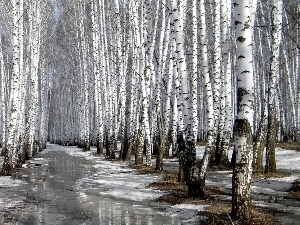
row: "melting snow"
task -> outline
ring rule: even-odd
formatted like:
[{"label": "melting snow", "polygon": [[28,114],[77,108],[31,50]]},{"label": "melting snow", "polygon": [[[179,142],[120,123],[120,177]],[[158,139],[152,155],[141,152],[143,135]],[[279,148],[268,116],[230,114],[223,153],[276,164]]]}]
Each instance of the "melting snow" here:
[{"label": "melting snow", "polygon": [[[83,202],[89,191],[101,189],[98,194],[101,196],[134,201],[138,206],[138,202],[153,200],[167,193],[165,192],[148,188],[148,185],[162,178],[145,174],[137,174],[134,170],[129,168],[129,162],[120,162],[106,161],[104,157],[94,156],[95,149],[85,152],[76,147],[50,145],[43,152],[58,150],[63,151],[72,156],[83,157],[90,162],[97,171],[84,178],[78,180],[74,188],[77,192],[79,197]],[[271,206],[266,200],[269,195],[286,196],[288,190],[294,180],[299,178],[300,170],[300,152],[289,150],[278,149],[276,152],[277,162],[277,168],[291,172],[291,176],[282,178],[256,179],[252,179],[252,192],[256,197],[260,195],[263,197],[253,200],[255,204],[266,207]],[[187,224],[196,222],[201,219],[197,214],[197,212],[204,210],[207,205],[180,204],[169,207],[162,213],[176,217],[181,217]],[[207,174],[207,184],[231,189],[231,171],[214,171]],[[23,201],[13,196],[7,196],[5,192],[0,192],[0,209],[2,212],[4,207],[13,207]],[[0,188],[12,188],[24,184],[25,182],[17,179],[13,179],[9,177],[0,177]],[[281,208],[292,211],[295,216],[300,216],[300,209],[292,206],[285,206],[280,202],[271,205],[272,207]],[[177,160],[171,159],[164,159],[165,167],[174,169],[178,168],[178,164]],[[48,160],[43,158],[34,158],[22,166],[27,167],[33,164],[44,163],[48,163]],[[201,146],[197,148],[197,157],[201,158],[204,152],[205,147]],[[0,157],[0,168],[4,158]],[[229,159],[231,156],[232,148],[229,154]]]},{"label": "melting snow", "polygon": [[24,181],[16,179],[12,179],[11,177],[4,176],[0,176],[0,188],[5,188],[10,187],[19,186],[25,183]]}]

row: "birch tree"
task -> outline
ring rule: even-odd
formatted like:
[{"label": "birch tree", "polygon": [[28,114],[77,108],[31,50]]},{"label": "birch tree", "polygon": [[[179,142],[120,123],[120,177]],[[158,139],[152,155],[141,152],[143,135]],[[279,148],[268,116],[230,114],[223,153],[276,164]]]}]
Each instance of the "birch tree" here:
[{"label": "birch tree", "polygon": [[[6,130],[6,126],[5,121],[6,123],[6,117],[7,107],[6,100],[7,88],[8,88],[6,84],[7,76],[8,76],[7,71],[5,67],[5,64],[3,50],[2,37],[0,36],[0,80],[1,99],[1,103],[0,108],[1,106],[0,123],[0,138],[1,148],[3,148],[5,143]],[[1,153],[2,155],[2,150]]]},{"label": "birch tree", "polygon": [[40,52],[41,28],[41,1],[35,1],[29,6],[33,8],[31,8],[29,16],[29,22],[31,22],[31,27],[29,36],[30,42],[29,54],[31,58],[30,75],[30,93],[31,95],[30,100],[29,121],[29,125],[28,148],[27,150],[28,158],[30,158],[37,152],[38,136],[39,108],[39,88],[40,90],[39,83],[39,79],[38,72],[39,74]]},{"label": "birch tree", "polygon": [[252,26],[251,16],[252,14],[251,1],[236,1],[235,6],[235,19],[236,45],[237,69],[236,73],[237,79],[237,114],[234,127],[235,154],[235,158],[232,181],[232,207],[231,216],[236,219],[247,221],[251,218],[251,200],[250,191],[252,167],[252,137],[253,117],[254,87],[252,46]]},{"label": "birch tree", "polygon": [[[159,142],[158,153],[156,161],[156,170],[161,171],[163,170],[163,158],[164,154],[169,153],[169,148],[171,143],[168,137],[170,125],[170,114],[171,108],[170,108],[172,80],[172,72],[168,73],[165,102],[164,109],[162,105],[161,88],[163,84],[163,79],[164,71],[166,67],[167,55],[169,49],[170,43],[169,36],[169,30],[170,26],[169,21],[169,17],[167,20],[166,13],[166,1],[162,0],[160,6],[161,4],[161,13],[162,17],[160,34],[159,41],[159,51],[158,49],[159,57],[159,61],[157,77],[156,94],[157,97],[156,102],[158,111],[157,114],[159,130]],[[169,69],[172,68],[173,65],[169,65]]]},{"label": "birch tree", "polygon": [[199,1],[200,17],[200,44],[201,60],[201,64],[202,74],[205,85],[206,96],[205,100],[206,104],[207,130],[207,144],[205,150],[199,170],[198,176],[199,180],[200,192],[202,196],[204,195],[205,181],[207,169],[209,162],[213,149],[213,140],[215,136],[214,117],[214,108],[212,88],[212,84],[209,71],[207,42],[206,14],[205,6],[205,2],[202,0]]},{"label": "birch tree", "polygon": [[221,132],[223,128],[223,116],[220,109],[221,105],[221,97],[223,86],[221,78],[221,36],[221,6],[220,8],[221,0],[214,0],[213,3],[213,34],[214,40],[213,61],[212,85],[213,89],[214,105],[214,110],[216,135],[214,139],[215,145],[215,150],[213,153],[212,157],[214,161],[219,154],[220,150],[221,138]]},{"label": "birch tree", "polygon": [[181,91],[179,99],[182,104],[183,112],[184,129],[178,131],[180,135],[178,141],[180,150],[179,157],[180,163],[183,167],[184,175],[185,180],[188,186],[188,192],[189,196],[195,196],[199,195],[199,191],[198,182],[196,178],[194,173],[196,168],[196,143],[195,138],[193,135],[193,125],[192,111],[189,109],[192,109],[191,100],[191,92],[189,88],[187,68],[186,67],[186,59],[185,52],[183,44],[183,32],[181,24],[179,15],[177,2],[170,0],[170,7],[172,11],[171,18],[171,23],[173,24],[174,28],[176,47],[178,65],[181,77]]},{"label": "birch tree", "polygon": [[8,109],[9,115],[7,127],[7,137],[5,145],[5,156],[3,165],[1,173],[3,175],[11,175],[17,163],[17,159],[16,156],[18,140],[17,141],[18,125],[18,116],[20,108],[19,103],[19,88],[20,74],[19,70],[20,70],[19,64],[20,56],[20,48],[23,47],[19,42],[18,33],[19,35],[19,9],[17,0],[12,0],[13,24],[13,34],[12,38],[13,52],[13,66],[11,92],[10,108]]},{"label": "birch tree", "polygon": [[275,100],[276,92],[276,85],[278,77],[279,69],[279,54],[281,37],[282,15],[282,0],[275,0],[270,3],[271,13],[271,50],[270,67],[268,87],[268,128],[266,148],[266,161],[265,172],[269,173],[274,171],[275,173],[276,169],[275,151],[277,136],[277,129],[276,106],[276,98]]},{"label": "birch tree", "polygon": [[231,60],[231,12],[232,2],[231,0],[221,1],[221,33],[222,39],[221,37],[222,62],[221,66],[223,85],[223,98],[221,102],[222,105],[221,108],[225,108],[224,112],[220,114],[222,114],[224,123],[222,131],[218,131],[221,133],[221,139],[220,148],[219,152],[218,157],[216,157],[217,164],[222,165],[228,165],[229,161],[228,158],[229,144],[232,134],[232,122],[233,118],[232,105],[232,76],[231,69],[232,71]]}]

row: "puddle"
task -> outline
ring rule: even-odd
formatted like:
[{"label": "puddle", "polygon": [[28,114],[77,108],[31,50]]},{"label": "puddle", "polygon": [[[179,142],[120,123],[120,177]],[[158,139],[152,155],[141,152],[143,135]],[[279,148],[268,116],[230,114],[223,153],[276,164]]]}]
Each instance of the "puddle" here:
[{"label": "puddle", "polygon": [[[62,151],[54,151],[56,146],[50,146],[50,150],[40,153],[36,158],[32,160],[14,175],[14,179],[24,181],[18,186],[1,190],[1,193],[19,201],[12,205],[7,204],[1,209],[0,216],[0,224],[22,224],[26,225],[45,224],[61,224],[65,225],[84,224],[146,224],[200,224],[195,215],[188,215],[194,219],[183,217],[178,213],[170,213],[170,206],[161,204],[149,199],[139,201],[135,201],[113,194],[116,192],[120,193],[123,189],[115,183],[111,186],[105,184],[121,178],[116,174],[109,175],[109,170],[106,174],[105,168],[109,168],[109,163],[104,161],[102,166],[98,160],[98,164],[79,156],[70,155]],[[133,185],[129,185],[128,193],[134,194],[134,190],[138,191],[140,189]],[[115,190],[109,190],[112,186]],[[138,178],[133,176],[134,180]],[[123,182],[127,182],[125,178]],[[107,179],[106,181],[100,180]]]}]

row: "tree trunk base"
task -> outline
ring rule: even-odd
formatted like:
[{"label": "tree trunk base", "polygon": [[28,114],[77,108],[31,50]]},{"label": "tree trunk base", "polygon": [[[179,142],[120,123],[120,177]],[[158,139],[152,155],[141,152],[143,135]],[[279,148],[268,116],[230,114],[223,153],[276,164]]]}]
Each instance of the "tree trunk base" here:
[{"label": "tree trunk base", "polygon": [[200,197],[204,195],[204,193],[200,188],[199,181],[194,177],[192,177],[188,182],[188,196],[191,197],[196,198]]},{"label": "tree trunk base", "polygon": [[0,175],[3,176],[11,176],[13,172],[14,167],[10,161],[9,158],[9,151],[11,150],[5,147],[4,149],[4,153],[5,157],[2,168],[1,172],[0,170]]},{"label": "tree trunk base", "polygon": [[99,155],[103,155],[104,151],[103,142],[98,139],[96,144],[97,148],[97,152],[95,152]]}]

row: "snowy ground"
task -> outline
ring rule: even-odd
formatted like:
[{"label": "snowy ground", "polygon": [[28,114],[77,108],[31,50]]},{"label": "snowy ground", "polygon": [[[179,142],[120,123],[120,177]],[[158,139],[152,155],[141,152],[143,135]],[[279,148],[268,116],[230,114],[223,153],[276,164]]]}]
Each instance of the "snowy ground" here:
[{"label": "snowy ground", "polygon": [[[93,161],[94,165],[98,172],[80,180],[76,184],[75,189],[79,191],[81,197],[83,198],[87,195],[85,193],[92,189],[93,183],[98,187],[102,187],[105,191],[100,194],[104,196],[109,196],[117,199],[130,200],[137,203],[147,201],[153,201],[162,195],[167,193],[146,187],[150,184],[161,179],[160,177],[146,174],[138,174],[134,172],[134,170],[129,168],[129,162],[120,162],[104,161],[103,157],[94,156],[95,148],[90,152],[73,151],[74,149],[67,148],[66,150],[68,154],[77,156],[80,155],[91,161]],[[169,207],[160,212],[155,212],[173,217],[174,221],[181,220],[180,224],[184,223],[191,224],[198,224],[199,219],[196,212],[203,211],[206,206],[200,205],[182,204]],[[89,187],[85,186],[84,184],[89,184]]]},{"label": "snowy ground", "polygon": [[[119,221],[123,221],[121,217],[124,207],[134,211],[137,208],[144,210],[141,214],[145,214],[150,215],[147,224],[157,224],[158,218],[154,219],[154,215],[160,214],[166,220],[166,224],[197,224],[200,219],[196,213],[204,210],[206,206],[200,205],[184,204],[171,206],[154,204],[154,200],[167,193],[160,191],[147,188],[148,185],[160,179],[161,178],[152,175],[142,174],[137,174],[134,170],[130,169],[128,162],[117,162],[107,161],[102,157],[94,156],[95,149],[89,152],[82,152],[81,149],[74,147],[66,147],[49,144],[46,150],[39,154],[38,158],[29,161],[24,167],[43,164],[47,167],[48,161],[42,155],[56,151],[60,151],[66,153],[70,156],[84,158],[88,163],[84,165],[87,171],[86,175],[78,180],[69,188],[76,193],[78,201],[84,205],[89,204],[97,199],[114,199],[110,202],[112,209],[107,209],[107,202],[101,200],[96,206],[105,213],[99,213],[99,221],[110,216],[116,216],[118,211],[120,215]],[[279,210],[279,214],[283,223],[292,224],[300,218],[300,206],[299,202],[287,198],[288,191],[295,179],[299,179],[300,173],[300,152],[278,149],[277,152],[277,168],[291,172],[291,176],[282,178],[253,179],[252,183],[253,203],[263,207],[275,208]],[[26,197],[21,197],[17,194],[7,190],[26,185],[26,179],[13,179],[9,177],[0,177],[0,225],[1,223],[1,214],[8,208],[18,208]],[[207,184],[212,185],[225,187],[231,189],[231,171],[215,171],[209,173],[207,177]],[[178,163],[176,159],[164,159],[164,164],[166,169],[176,171],[178,168]],[[201,157],[204,151],[204,147],[199,146],[197,150],[197,156]],[[268,201],[273,196],[281,200],[275,203]],[[218,196],[223,197],[228,198],[228,196]],[[77,165],[68,165],[73,167]]]},{"label": "snowy ground", "polygon": [[[276,163],[278,171],[287,172],[291,173],[290,176],[279,178],[262,178],[252,179],[252,194],[253,204],[262,207],[271,209],[275,209],[279,213],[276,213],[280,220],[281,224],[299,224],[300,214],[300,202],[296,200],[290,198],[288,195],[293,182],[294,181],[300,178],[300,152],[292,150],[286,150],[277,148],[276,155]],[[232,171],[212,171],[208,173],[207,178],[207,184],[226,188],[231,189],[232,185]],[[199,147],[197,153],[198,156],[202,156],[204,152],[204,147]],[[217,198],[224,199],[232,199],[228,196],[217,196]],[[229,158],[232,153],[232,148],[229,154]]]},{"label": "snowy ground", "polygon": [[[162,178],[145,174],[139,174],[129,168],[129,162],[117,162],[107,161],[104,157],[94,156],[95,149],[89,152],[82,152],[82,150],[76,147],[66,147],[49,144],[46,149],[35,158],[23,165],[24,169],[29,171],[25,174],[20,172],[17,179],[12,179],[8,177],[0,177],[0,225],[1,219],[5,219],[4,224],[13,224],[17,221],[22,224],[90,224],[198,224],[200,219],[196,214],[207,206],[201,205],[184,204],[171,206],[171,205],[158,203],[153,200],[166,193],[158,190],[154,190],[147,187],[150,184]],[[83,210],[84,214],[78,219],[71,214]],[[73,204],[79,205],[80,210],[77,208],[71,209]],[[66,210],[67,207],[68,213],[62,214],[61,209]],[[7,218],[10,218],[15,222],[9,223]],[[76,169],[79,165],[76,164],[80,164],[80,169]],[[84,170],[82,175],[79,170]],[[65,201],[75,202],[71,204]],[[75,177],[75,181],[72,185],[72,183]],[[15,208],[18,213],[14,212]]]}]

